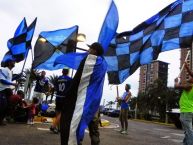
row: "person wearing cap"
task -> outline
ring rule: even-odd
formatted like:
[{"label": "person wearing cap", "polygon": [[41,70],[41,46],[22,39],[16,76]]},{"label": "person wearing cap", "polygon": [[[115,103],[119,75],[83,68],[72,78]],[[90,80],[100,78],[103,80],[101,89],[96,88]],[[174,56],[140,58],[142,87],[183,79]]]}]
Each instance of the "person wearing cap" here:
[{"label": "person wearing cap", "polygon": [[16,88],[17,84],[18,83],[13,83],[12,80],[12,71],[11,71],[15,66],[15,61],[13,59],[9,59],[4,62],[4,66],[1,68],[0,69],[0,125],[5,125],[5,123],[3,121],[6,115],[8,107],[8,105],[9,101],[8,103],[9,97],[13,94],[12,90],[14,85]]},{"label": "person wearing cap", "polygon": [[131,88],[129,84],[126,84],[125,87],[125,91],[122,96],[123,97],[117,97],[117,101],[120,102],[121,109],[120,111],[120,115],[119,117],[121,125],[121,131],[120,129],[121,134],[127,134],[128,124],[128,113],[129,107],[128,102],[131,98],[131,94],[130,89]]},{"label": "person wearing cap", "polygon": [[[71,106],[72,101],[71,101],[73,97],[77,95],[76,86],[78,85],[82,74],[83,68],[89,66],[89,62],[87,62],[87,57],[89,57],[89,55],[98,56],[102,57],[104,52],[103,49],[103,48],[100,43],[96,42],[91,45],[88,45],[89,49],[88,52],[88,56],[81,61],[76,73],[73,79],[70,87],[66,93],[66,97],[70,98],[65,100],[67,101],[64,103],[68,106]],[[100,145],[100,135],[98,126],[99,124],[98,111],[97,111],[94,116],[93,118],[88,125],[90,138],[91,140],[91,145]],[[69,136],[68,132],[65,132],[69,126],[63,122],[66,122],[67,118],[70,118],[69,116],[67,117],[66,114],[68,114],[69,110],[64,107],[61,116],[61,145],[67,145],[68,143],[67,139]],[[80,142],[79,141],[78,145],[82,145],[83,137]],[[90,75],[92,74],[87,73]],[[73,115],[73,111],[72,114],[70,113],[72,115]]]},{"label": "person wearing cap", "polygon": [[51,124],[50,131],[51,131],[55,133],[58,133],[59,129],[57,127],[59,126],[61,115],[62,108],[66,106],[64,106],[65,97],[65,93],[68,89],[70,86],[70,85],[72,78],[68,76],[69,72],[69,69],[65,68],[62,71],[62,75],[58,77],[57,83],[55,84],[54,84],[56,92],[56,101],[55,99],[56,105],[56,118],[52,125]]}]

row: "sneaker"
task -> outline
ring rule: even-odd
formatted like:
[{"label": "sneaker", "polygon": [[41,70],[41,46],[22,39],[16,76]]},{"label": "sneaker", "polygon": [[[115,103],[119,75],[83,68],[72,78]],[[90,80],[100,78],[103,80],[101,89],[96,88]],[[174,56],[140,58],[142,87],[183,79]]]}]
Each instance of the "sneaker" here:
[{"label": "sneaker", "polygon": [[27,125],[31,125],[31,121],[29,119],[27,122]]},{"label": "sneaker", "polygon": [[128,134],[126,130],[125,130],[120,133],[122,134]]},{"label": "sneaker", "polygon": [[117,131],[121,132],[120,133],[124,131],[124,129],[121,129]]},{"label": "sneaker", "polygon": [[50,131],[56,134],[58,134],[58,129],[56,127],[52,127],[51,125],[50,130]]}]

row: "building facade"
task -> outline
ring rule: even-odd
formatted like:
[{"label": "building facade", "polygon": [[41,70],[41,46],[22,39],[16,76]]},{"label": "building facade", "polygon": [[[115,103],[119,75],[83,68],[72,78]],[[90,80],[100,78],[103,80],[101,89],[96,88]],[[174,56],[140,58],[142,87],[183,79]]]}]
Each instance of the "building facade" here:
[{"label": "building facade", "polygon": [[139,93],[143,93],[147,90],[148,86],[152,84],[158,79],[164,80],[164,83],[167,87],[168,71],[168,63],[161,61],[157,60],[155,61],[154,61],[150,64],[144,65],[140,67],[140,71],[139,84]]}]

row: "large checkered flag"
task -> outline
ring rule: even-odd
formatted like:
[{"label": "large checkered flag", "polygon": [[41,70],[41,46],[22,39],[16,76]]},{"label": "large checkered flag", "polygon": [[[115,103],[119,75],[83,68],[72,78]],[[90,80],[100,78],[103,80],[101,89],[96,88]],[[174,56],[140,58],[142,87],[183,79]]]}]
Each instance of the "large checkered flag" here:
[{"label": "large checkered flag", "polygon": [[17,62],[19,62],[23,60],[27,57],[28,51],[30,48],[31,50],[31,43],[35,29],[37,18],[31,23],[29,27],[27,27],[27,24],[25,19],[25,17],[17,28],[14,34],[14,37],[8,40],[7,45],[7,46],[9,49],[11,56],[12,54],[16,61]]},{"label": "large checkered flag", "polygon": [[54,64],[54,63],[57,57],[64,55],[66,53],[72,52],[75,50],[77,42],[76,40],[78,32],[78,27],[76,24],[75,26],[65,29],[61,29],[53,31],[45,31],[41,32],[36,42],[34,49],[34,60],[32,66],[35,69],[39,69],[54,70],[61,69],[65,66],[61,64],[55,65]]},{"label": "large checkered flag", "polygon": [[157,58],[160,52],[168,51],[179,48],[184,48],[191,47],[192,43],[193,31],[193,0],[177,0],[149,19],[139,25],[131,31],[125,32],[118,34],[116,38],[113,39],[111,43],[105,58],[108,64],[108,75],[110,84],[119,84],[123,83],[126,79],[136,71],[139,66],[150,63]]}]

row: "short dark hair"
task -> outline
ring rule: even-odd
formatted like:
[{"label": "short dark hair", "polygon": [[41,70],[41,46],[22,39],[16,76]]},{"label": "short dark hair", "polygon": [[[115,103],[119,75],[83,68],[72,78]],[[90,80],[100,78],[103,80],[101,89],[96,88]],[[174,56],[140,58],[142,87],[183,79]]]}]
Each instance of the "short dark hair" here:
[{"label": "short dark hair", "polygon": [[103,55],[104,51],[102,45],[100,43],[96,42],[92,43],[94,44],[88,45],[90,49],[92,49],[96,50],[97,54],[97,56],[99,56]]},{"label": "short dark hair", "polygon": [[34,97],[32,101],[34,104],[38,104],[39,100],[37,97]]},{"label": "short dark hair", "polygon": [[65,68],[62,70],[62,72],[64,75],[68,75],[69,71],[69,69]]},{"label": "short dark hair", "polygon": [[126,86],[129,88],[127,89],[131,89],[131,85],[130,84],[126,84]]},{"label": "short dark hair", "polygon": [[17,96],[18,95],[23,98],[25,97],[23,96],[25,96],[23,91],[22,90],[18,90],[17,92]]}]

